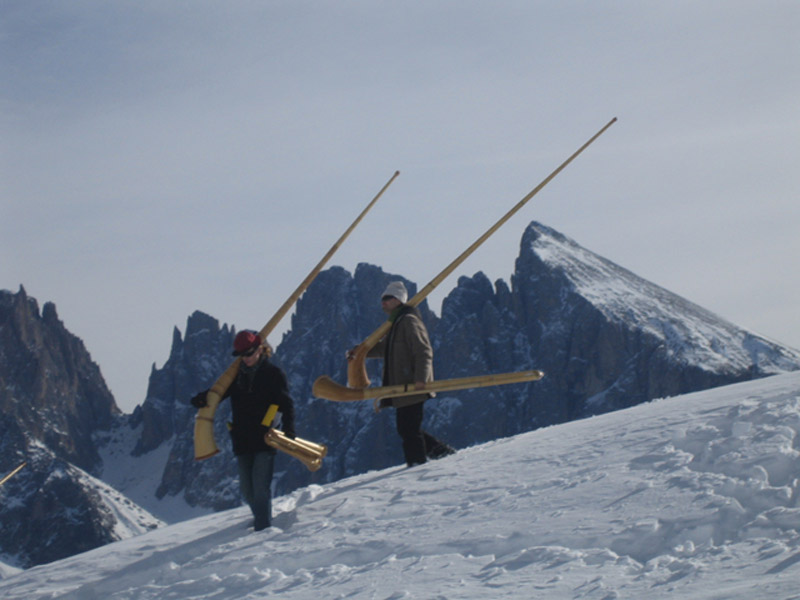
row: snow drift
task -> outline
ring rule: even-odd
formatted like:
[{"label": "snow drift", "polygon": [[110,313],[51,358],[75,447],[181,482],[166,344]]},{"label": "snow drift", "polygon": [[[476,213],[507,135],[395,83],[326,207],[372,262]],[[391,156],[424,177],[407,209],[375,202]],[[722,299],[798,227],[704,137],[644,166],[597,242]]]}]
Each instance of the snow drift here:
[{"label": "snow drift", "polygon": [[367,473],[322,486],[312,485],[276,500],[275,528],[253,534],[247,508],[239,508],[187,521],[8,577],[0,583],[0,596],[7,599],[255,599],[275,595],[283,599],[332,598],[604,598],[799,598],[800,552],[800,373],[791,373],[654,402],[469,448],[445,459],[410,469],[399,467]]}]

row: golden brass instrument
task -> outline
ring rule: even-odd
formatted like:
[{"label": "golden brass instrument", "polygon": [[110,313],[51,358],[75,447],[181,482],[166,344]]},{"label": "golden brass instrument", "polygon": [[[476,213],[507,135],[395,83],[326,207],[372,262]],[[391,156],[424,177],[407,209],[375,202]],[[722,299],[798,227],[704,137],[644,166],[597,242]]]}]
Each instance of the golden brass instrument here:
[{"label": "golden brass instrument", "polygon": [[289,438],[281,430],[271,429],[265,435],[265,442],[272,447],[289,455],[301,461],[312,472],[318,470],[322,465],[322,459],[327,455],[327,446],[299,438]]}]

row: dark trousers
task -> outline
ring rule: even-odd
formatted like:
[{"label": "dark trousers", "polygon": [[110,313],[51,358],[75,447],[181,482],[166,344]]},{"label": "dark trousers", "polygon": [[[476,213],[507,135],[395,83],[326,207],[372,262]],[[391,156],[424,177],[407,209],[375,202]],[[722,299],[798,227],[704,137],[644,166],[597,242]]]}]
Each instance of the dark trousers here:
[{"label": "dark trousers", "polygon": [[254,519],[254,530],[259,531],[271,526],[271,485],[273,476],[275,453],[265,451],[261,452],[243,454],[237,456],[240,490],[245,502],[250,506]]},{"label": "dark trousers", "polygon": [[405,461],[408,466],[425,463],[430,452],[444,445],[441,442],[428,433],[422,430],[424,401],[410,406],[401,407],[396,409],[396,421],[397,431],[401,438]]}]

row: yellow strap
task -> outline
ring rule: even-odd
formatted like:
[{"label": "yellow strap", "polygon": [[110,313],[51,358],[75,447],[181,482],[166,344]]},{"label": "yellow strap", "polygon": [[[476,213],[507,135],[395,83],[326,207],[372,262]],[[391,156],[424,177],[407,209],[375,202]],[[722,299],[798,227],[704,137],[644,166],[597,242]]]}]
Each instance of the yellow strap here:
[{"label": "yellow strap", "polygon": [[268,409],[261,423],[263,426],[270,427],[278,411],[278,405],[272,404]]}]

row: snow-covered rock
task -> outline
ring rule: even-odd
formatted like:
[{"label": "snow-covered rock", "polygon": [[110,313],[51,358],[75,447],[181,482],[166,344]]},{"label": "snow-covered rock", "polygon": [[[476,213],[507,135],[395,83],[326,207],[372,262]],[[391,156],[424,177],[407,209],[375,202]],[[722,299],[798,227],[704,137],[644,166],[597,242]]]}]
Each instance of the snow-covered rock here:
[{"label": "snow-covered rock", "polygon": [[26,466],[0,488],[0,560],[12,567],[26,567],[55,560],[126,537],[137,535],[163,523],[97,478],[104,466],[97,443],[101,433],[122,425],[123,418],[97,367],[79,338],[68,332],[56,314],[55,304],[45,303],[40,314],[37,302],[20,289],[17,293],[0,292],[0,462],[0,473],[7,474],[24,461]]}]

